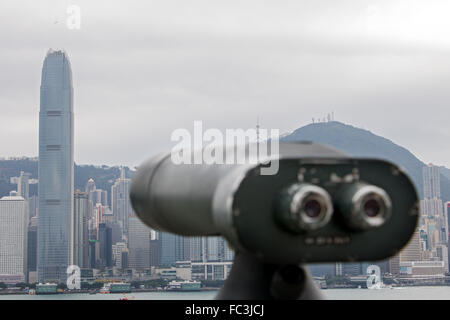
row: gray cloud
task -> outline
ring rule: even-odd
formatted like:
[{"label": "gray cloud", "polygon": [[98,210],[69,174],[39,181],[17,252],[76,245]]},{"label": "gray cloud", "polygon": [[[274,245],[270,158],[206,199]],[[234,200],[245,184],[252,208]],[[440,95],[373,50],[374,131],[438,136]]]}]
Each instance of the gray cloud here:
[{"label": "gray cloud", "polygon": [[[397,1],[233,1],[32,1],[15,1],[5,0],[0,11],[0,156],[19,155],[37,155],[40,71],[45,54],[49,47],[67,49],[73,68],[75,96],[75,159],[79,163],[138,165],[144,158],[171,147],[170,133],[179,126],[191,129],[194,120],[203,120],[206,127],[229,128],[254,126],[258,114],[264,127],[290,131],[334,110],[337,120],[368,129],[406,147],[424,161],[450,166],[450,127],[447,120],[450,94],[447,88],[450,78],[448,22],[445,14],[450,7],[445,1]],[[69,30],[65,27],[66,9],[69,4],[78,4],[82,11],[81,30]]]}]

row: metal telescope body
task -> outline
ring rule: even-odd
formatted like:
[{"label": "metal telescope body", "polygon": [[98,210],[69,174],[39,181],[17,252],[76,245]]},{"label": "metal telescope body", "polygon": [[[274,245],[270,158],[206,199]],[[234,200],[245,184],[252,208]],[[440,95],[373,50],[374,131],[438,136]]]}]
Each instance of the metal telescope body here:
[{"label": "metal telescope body", "polygon": [[[308,142],[295,143],[280,143],[279,153],[258,163],[230,164],[173,164],[170,153],[157,156],[142,164],[138,169],[132,181],[130,197],[134,210],[141,220],[151,228],[186,236],[224,236],[236,253],[235,261],[231,273],[218,297],[226,299],[254,299],[291,298],[316,299],[321,297],[311,278],[301,264],[323,262],[368,261],[380,260],[396,254],[405,246],[415,231],[419,215],[419,204],[416,190],[410,179],[400,167],[385,160],[354,158],[329,147]],[[279,171],[273,175],[261,175],[261,169],[270,165],[270,161],[278,161]]]}]

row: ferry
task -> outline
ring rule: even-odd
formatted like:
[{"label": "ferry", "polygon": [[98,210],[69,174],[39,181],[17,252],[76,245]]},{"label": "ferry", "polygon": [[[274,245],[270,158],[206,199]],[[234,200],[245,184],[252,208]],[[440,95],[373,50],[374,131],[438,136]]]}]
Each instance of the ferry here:
[{"label": "ferry", "polygon": [[100,293],[106,294],[113,293],[130,293],[131,291],[131,283],[117,282],[115,283],[108,283],[103,286],[100,290]]},{"label": "ferry", "polygon": [[191,281],[187,280],[183,281],[176,281],[174,280],[169,283],[167,287],[167,290],[172,291],[199,291],[201,288],[201,282],[195,281]]},{"label": "ferry", "polygon": [[57,284],[53,283],[46,283],[44,284],[40,283],[36,285],[35,294],[39,295],[40,294],[55,294],[59,293],[57,288]]}]

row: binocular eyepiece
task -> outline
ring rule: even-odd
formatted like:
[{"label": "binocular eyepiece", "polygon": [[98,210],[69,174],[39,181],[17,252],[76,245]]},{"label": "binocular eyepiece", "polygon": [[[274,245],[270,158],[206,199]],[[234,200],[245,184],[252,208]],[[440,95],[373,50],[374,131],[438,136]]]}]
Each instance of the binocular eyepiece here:
[{"label": "binocular eyepiece", "polygon": [[340,210],[343,214],[350,228],[357,230],[366,230],[382,226],[390,217],[392,209],[392,204],[389,195],[382,189],[376,186],[362,183],[357,183],[346,188],[343,191],[339,200],[339,204]]},{"label": "binocular eyepiece", "polygon": [[330,196],[327,191],[320,187],[310,184],[300,184],[296,183],[282,192],[279,201],[279,207],[276,214],[281,225],[287,229],[295,233],[300,233],[315,230],[325,226],[331,220],[333,213],[333,204]]},{"label": "binocular eyepiece", "polygon": [[130,196],[133,208],[142,221],[154,229],[190,236],[223,235],[231,246],[238,251],[248,253],[267,263],[286,264],[345,261],[373,261],[386,258],[395,254],[407,243],[415,231],[419,214],[418,197],[414,185],[406,174],[396,165],[387,161],[374,159],[354,158],[328,147],[311,143],[280,143],[279,153],[268,161],[278,161],[278,173],[271,175],[261,175],[261,170],[268,163],[222,164],[174,164],[169,154],[157,156],[140,166],[132,181]]},{"label": "binocular eyepiece", "polygon": [[390,198],[384,190],[375,186],[362,183],[354,183],[343,185],[338,195],[334,201],[326,190],[318,186],[302,183],[295,183],[290,187],[283,191],[280,197],[279,203],[279,207],[276,213],[279,223],[287,229],[295,233],[302,233],[319,229],[327,225],[333,217],[335,205],[341,213],[342,224],[353,230],[366,230],[382,226],[390,216],[392,207]]}]

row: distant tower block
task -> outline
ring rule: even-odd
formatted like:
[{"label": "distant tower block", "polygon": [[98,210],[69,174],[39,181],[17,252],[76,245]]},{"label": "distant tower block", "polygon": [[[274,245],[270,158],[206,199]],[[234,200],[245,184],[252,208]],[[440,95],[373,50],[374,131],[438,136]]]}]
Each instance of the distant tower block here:
[{"label": "distant tower block", "polygon": [[432,199],[433,198],[440,198],[441,194],[440,191],[440,176],[439,167],[432,164],[423,167],[423,171],[424,193],[424,197]]},{"label": "distant tower block", "polygon": [[21,171],[18,180],[18,185],[17,190],[19,195],[22,196],[27,202],[29,199],[29,184],[30,174],[25,172]]}]

